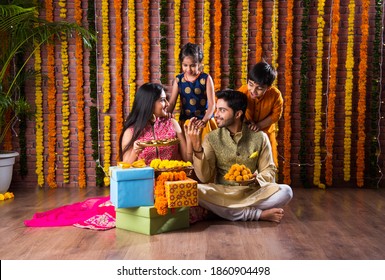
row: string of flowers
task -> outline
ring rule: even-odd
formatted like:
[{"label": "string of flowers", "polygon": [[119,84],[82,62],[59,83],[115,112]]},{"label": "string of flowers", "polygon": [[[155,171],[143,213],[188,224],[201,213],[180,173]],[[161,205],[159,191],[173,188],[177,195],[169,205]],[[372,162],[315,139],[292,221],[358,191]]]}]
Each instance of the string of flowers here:
[{"label": "string of flowers", "polygon": [[129,77],[128,82],[129,86],[130,108],[132,108],[133,103],[135,96],[136,90],[136,86],[135,82],[136,78],[136,37],[135,33],[136,29],[135,2],[134,0],[129,0],[128,3],[128,15],[129,23],[128,21],[129,31]]},{"label": "string of flowers", "polygon": [[[301,67],[300,71],[301,75],[300,89],[301,93],[300,102],[300,142],[299,159],[300,163],[305,163],[307,154],[306,140],[306,136],[307,118],[308,120],[307,111],[308,90],[309,84],[308,80],[309,64],[309,59],[308,55],[309,45],[309,38],[308,34],[310,18],[309,13],[310,0],[303,0],[303,9],[301,26],[302,42],[301,53],[300,57],[301,61]],[[300,164],[300,178],[303,184],[307,187],[307,168],[305,164]]]},{"label": "string of flowers", "polygon": [[243,0],[242,5],[242,43],[241,72],[241,80],[243,85],[246,85],[247,81],[248,69],[248,39],[249,11],[249,1],[247,0]]},{"label": "string of flowers", "polygon": [[159,13],[160,15],[160,50],[160,69],[161,75],[160,80],[162,84],[168,84],[167,61],[168,46],[167,39],[167,35],[168,29],[167,18],[168,14],[167,9],[167,0],[161,0],[160,5]]},{"label": "string of flowers", "polygon": [[178,172],[163,172],[159,175],[157,176],[156,181],[154,187],[154,191],[155,201],[154,206],[157,210],[158,215],[166,215],[168,212],[168,204],[166,196],[165,186],[165,182],[168,181],[173,181],[184,180],[188,177],[184,171],[180,171]]},{"label": "string of flowers", "polygon": [[[42,83],[41,66],[42,62],[41,55],[41,51],[39,47],[34,54],[34,68],[36,73],[35,78],[35,129],[36,155],[35,172],[37,176],[37,183],[41,188],[44,184],[44,156],[43,158],[44,150],[44,131],[43,108],[43,98]],[[39,12],[37,9],[35,13],[39,17]]]},{"label": "string of flowers", "polygon": [[[57,141],[56,130],[56,99],[55,76],[55,63],[54,58],[55,56],[54,45],[50,44],[47,47],[47,87],[48,95],[47,93],[48,107],[48,166],[47,183],[50,188],[57,188],[56,177],[56,149],[55,149]],[[47,21],[52,22],[54,18],[53,17],[53,0],[45,0],[46,18]]]},{"label": "string of flowers", "polygon": [[381,117],[380,110],[380,106],[381,100],[380,96],[381,88],[381,47],[382,13],[382,0],[376,0],[375,11],[376,9],[375,20],[375,35],[373,43],[373,67],[372,78],[371,101],[370,107],[371,109],[371,128],[370,132],[371,136],[371,141],[369,161],[370,165],[369,170],[369,178],[373,181],[378,179],[379,171],[381,176],[381,169],[378,164],[379,157],[380,151],[379,153],[380,146],[379,139],[380,131],[378,123]]},{"label": "string of flowers", "polygon": [[222,36],[221,36],[222,14],[222,4],[221,0],[215,0],[214,7],[215,5],[214,26],[214,31],[215,35],[214,40],[214,70],[215,68],[214,77],[214,87],[215,91],[217,91],[221,89],[221,48],[222,48],[221,44],[221,40]]},{"label": "string of flowers", "polygon": [[235,46],[236,38],[235,34],[237,27],[237,18],[236,11],[237,1],[230,1],[230,5],[229,9],[230,15],[229,39],[228,61],[229,67],[229,73],[228,77],[229,81],[228,83],[230,89],[235,89],[236,83],[236,70],[237,72],[235,61]]},{"label": "string of flowers", "polygon": [[204,43],[203,52],[204,53],[203,64],[205,68],[205,73],[210,73],[210,50],[211,46],[210,33],[210,2],[209,0],[205,0],[204,2],[203,23],[203,30],[204,34],[203,35],[204,39]]},{"label": "string of flowers", "polygon": [[195,43],[196,35],[196,29],[195,14],[196,4],[195,0],[189,0],[189,36],[189,40],[191,43]]},{"label": "string of flowers", "polygon": [[337,77],[338,55],[338,44],[339,38],[338,36],[340,20],[340,14],[339,10],[340,6],[340,0],[333,0],[332,13],[332,28],[331,35],[330,58],[329,62],[330,64],[330,79],[328,99],[327,114],[326,141],[326,147],[327,155],[326,153],[325,172],[325,180],[327,185],[330,186],[332,185],[333,172],[333,153],[335,122],[334,116],[335,114],[335,107],[336,91]]},{"label": "string of flowers", "polygon": [[256,16],[256,20],[257,20],[256,24],[257,28],[256,37],[256,62],[259,62],[262,58],[262,54],[263,46],[262,48],[263,28],[263,0],[259,0],[257,1]]},{"label": "string of flowers", "polygon": [[[278,11],[279,7],[279,2],[278,0],[274,0],[272,16],[272,45],[272,66],[276,69],[278,69],[278,42],[279,36],[278,21],[279,15]],[[277,82],[277,79],[275,79],[274,83],[276,86]],[[306,12],[305,9],[306,9],[304,6],[304,12]],[[306,2],[307,0],[303,1]]]},{"label": "string of flowers", "polygon": [[[175,35],[174,50],[174,68],[175,74],[174,76],[180,72],[181,71],[179,59],[180,46],[181,42],[181,23],[180,21],[181,17],[180,13],[181,1],[179,0],[175,0],[174,5],[174,31]],[[177,101],[175,107],[175,117],[178,121],[179,118],[180,112],[180,96],[178,95]]]},{"label": "string of flowers", "polygon": [[354,33],[355,11],[355,0],[350,0],[348,6],[348,31],[347,48],[347,52],[345,66],[346,71],[345,92],[345,104],[344,109],[345,109],[344,132],[344,180],[349,182],[351,175],[351,138],[352,134],[351,127],[352,105],[353,79],[354,57],[353,53],[354,43]]},{"label": "string of flowers", "polygon": [[[85,128],[84,97],[83,84],[84,86],[83,69],[83,48],[82,39],[80,36],[76,36],[75,41],[76,39],[75,59],[76,57],[76,91],[77,107],[76,105],[77,116],[78,158],[78,184],[79,188],[86,188],[87,184],[86,182],[85,153],[84,149],[85,147]],[[74,16],[76,23],[80,25],[82,21],[82,15],[81,0],[74,0],[74,8],[75,12]]]},{"label": "string of flowers", "polygon": [[362,0],[362,15],[361,28],[362,34],[360,48],[359,78],[358,83],[358,89],[359,97],[357,109],[358,111],[358,116],[357,120],[358,126],[357,156],[356,161],[357,170],[356,177],[358,187],[362,187],[364,184],[365,153],[365,123],[366,101],[366,88],[367,56],[368,46],[369,24],[369,10],[370,0]]},{"label": "string of flowers", "polygon": [[111,93],[110,90],[110,72],[109,65],[110,61],[109,54],[110,49],[109,46],[110,41],[109,36],[109,0],[102,0],[102,54],[103,60],[102,64],[103,74],[103,86],[102,84],[103,92],[103,112],[106,113],[110,108]]},{"label": "string of flowers", "polygon": [[324,17],[323,19],[324,13],[325,0],[319,0],[317,8],[318,12],[317,23],[318,24],[317,31],[317,42],[316,75],[316,83],[315,110],[315,114],[314,145],[314,174],[313,183],[321,188],[325,188],[324,184],[320,184],[321,164],[321,152],[320,141],[322,130],[322,122],[321,118],[322,110],[322,71],[323,67],[322,63],[323,59],[323,32],[325,24]]},{"label": "string of flowers", "polygon": [[111,132],[110,134],[111,128],[111,117],[105,114],[104,119],[104,168],[104,174],[105,172],[104,181],[104,185],[109,187],[110,183],[110,177],[108,176],[109,172],[111,153]]},{"label": "string of flowers", "polygon": [[123,58],[123,47],[122,49],[123,44],[122,37],[123,39],[122,30],[122,19],[121,15],[122,9],[122,0],[114,0],[115,18],[115,41],[116,67],[115,83],[116,89],[116,135],[119,137],[123,129],[123,125],[124,117],[123,110],[124,94],[122,86],[123,82],[122,80]]},{"label": "string of flowers", "polygon": [[[68,42],[65,35],[61,35],[61,57],[62,63],[61,67],[62,73],[62,126],[61,130],[62,134],[63,148],[62,158],[63,164],[63,183],[69,183],[69,166],[70,160],[69,158],[70,144],[69,135],[70,137],[69,120],[70,113],[69,102],[69,93],[68,93],[70,85],[69,73],[68,46]],[[61,20],[65,21],[67,18],[66,0],[59,0],[60,16]]]},{"label": "string of flowers", "polygon": [[292,72],[292,68],[293,60],[292,62],[293,50],[293,18],[294,20],[293,12],[294,0],[288,0],[287,5],[287,19],[286,40],[287,44],[285,58],[285,97],[284,118],[285,122],[284,131],[284,156],[283,169],[284,183],[289,184],[291,183],[290,173],[291,173],[290,165],[291,157],[291,121],[292,91],[292,85],[293,81]]},{"label": "string of flowers", "polygon": [[150,27],[149,20],[149,0],[144,0],[142,1],[143,9],[143,42],[142,46],[143,52],[143,80],[145,83],[150,81],[150,61],[149,63],[150,57],[150,44],[149,31]]},{"label": "string of flowers", "polygon": [[[108,0],[102,0],[102,47],[103,61],[102,65],[103,71],[103,97],[104,103],[103,112],[105,113],[109,110],[110,106],[110,100],[111,96],[110,89],[109,56],[109,16],[108,18],[109,13]],[[104,185],[109,186],[110,182],[110,178],[106,175],[109,174],[109,170],[111,157],[111,124],[110,126],[111,121],[110,116],[106,115],[104,117],[104,155],[104,164],[103,166],[105,175],[104,178]]]}]

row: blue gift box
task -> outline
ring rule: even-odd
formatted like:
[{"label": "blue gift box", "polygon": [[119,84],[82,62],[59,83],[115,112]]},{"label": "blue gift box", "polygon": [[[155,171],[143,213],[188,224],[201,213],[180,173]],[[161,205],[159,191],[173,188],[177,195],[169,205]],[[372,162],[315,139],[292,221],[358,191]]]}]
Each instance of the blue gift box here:
[{"label": "blue gift box", "polygon": [[110,200],[116,208],[124,208],[144,206],[154,206],[154,169],[150,167],[138,168],[130,168],[110,167]]}]

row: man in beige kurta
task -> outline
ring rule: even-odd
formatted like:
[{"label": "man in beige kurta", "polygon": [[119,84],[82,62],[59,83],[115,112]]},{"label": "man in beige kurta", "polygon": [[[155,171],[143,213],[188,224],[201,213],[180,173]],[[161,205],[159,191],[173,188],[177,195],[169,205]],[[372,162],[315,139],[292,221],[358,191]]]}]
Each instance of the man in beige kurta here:
[{"label": "man in beige kurta", "polygon": [[[203,184],[198,184],[198,198],[201,206],[228,220],[265,220],[280,222],[284,214],[282,207],[292,199],[292,189],[287,185],[275,183],[276,167],[273,160],[270,141],[267,135],[261,131],[257,132],[249,129],[243,120],[247,106],[247,97],[239,91],[226,90],[217,93],[217,102],[215,118],[219,128],[209,133],[201,144],[200,131],[194,119],[185,127],[186,132],[192,143],[194,154],[193,162],[196,175]],[[255,173],[255,184],[243,186],[237,183],[225,180],[224,176],[234,163],[243,164]]]}]

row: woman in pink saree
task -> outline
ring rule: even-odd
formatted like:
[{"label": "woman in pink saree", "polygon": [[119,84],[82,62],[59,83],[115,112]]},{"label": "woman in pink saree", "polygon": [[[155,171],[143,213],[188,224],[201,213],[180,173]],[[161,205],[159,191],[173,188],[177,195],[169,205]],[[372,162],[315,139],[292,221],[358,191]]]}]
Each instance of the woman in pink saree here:
[{"label": "woman in pink saree", "polygon": [[[164,89],[160,84],[150,83],[146,83],[139,88],[136,94],[132,109],[124,124],[123,130],[119,140],[119,160],[126,162],[131,163],[139,159],[144,159],[147,165],[155,158],[167,159],[192,160],[192,149],[188,147],[180,126],[176,120],[168,117],[167,109],[168,103]],[[86,199],[85,201],[59,207],[45,212],[37,213],[29,220],[24,221],[25,226],[36,227],[74,226],[91,229],[100,230],[105,230],[115,227],[115,209],[110,200],[109,196],[105,197],[97,197]],[[137,142],[159,139],[170,139],[173,138],[179,138],[179,144],[162,147],[141,147]]]}]

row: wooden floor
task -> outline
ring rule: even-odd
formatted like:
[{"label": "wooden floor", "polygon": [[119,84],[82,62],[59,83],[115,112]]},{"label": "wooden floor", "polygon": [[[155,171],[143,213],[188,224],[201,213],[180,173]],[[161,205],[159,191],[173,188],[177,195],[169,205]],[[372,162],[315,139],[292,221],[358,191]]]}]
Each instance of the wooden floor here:
[{"label": "wooden floor", "polygon": [[385,189],[330,189],[326,190],[314,189],[294,189],[294,197],[290,204],[285,207],[285,217],[281,224],[266,222],[231,222],[217,219],[194,224],[188,229],[150,236],[140,234],[119,229],[113,229],[105,231],[95,231],[73,227],[41,228],[28,228],[24,226],[23,221],[31,218],[34,213],[48,210],[63,205],[81,201],[88,197],[103,195],[108,195],[108,189],[91,188],[86,190],[68,189],[33,189],[13,190],[16,199],[0,202],[0,259],[7,260],[85,259],[89,260],[112,259],[118,260],[127,259],[145,260],[156,259],[239,260],[245,259],[280,260],[337,260],[341,259],[354,260],[385,259]]}]

